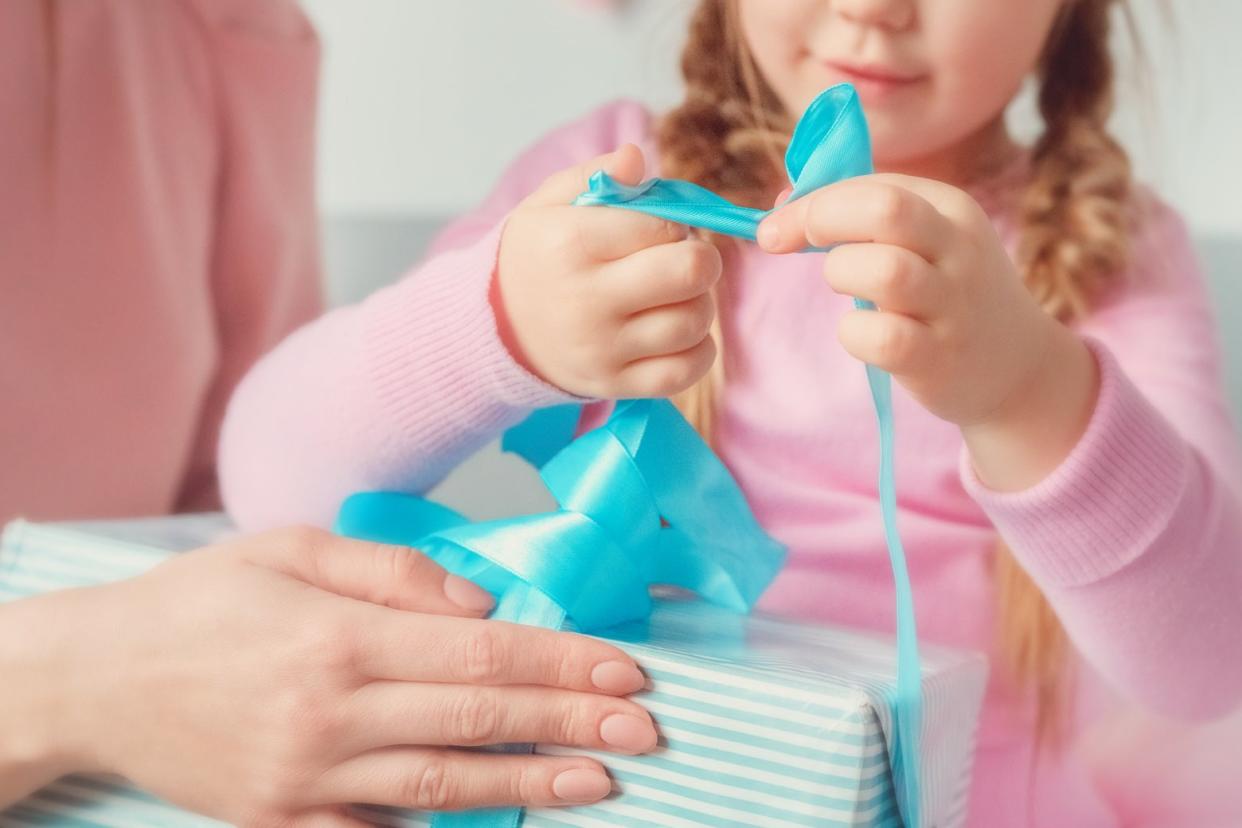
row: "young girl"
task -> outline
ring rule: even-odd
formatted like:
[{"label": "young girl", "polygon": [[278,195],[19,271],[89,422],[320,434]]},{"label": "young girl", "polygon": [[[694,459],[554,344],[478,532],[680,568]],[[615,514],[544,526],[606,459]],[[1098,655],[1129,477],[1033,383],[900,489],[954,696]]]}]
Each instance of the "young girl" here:
[{"label": "young girl", "polygon": [[[772,613],[891,631],[891,586],[874,481],[877,444],[861,359],[894,373],[901,519],[924,639],[990,652],[995,666],[978,736],[971,825],[1106,826],[1120,824],[1084,767],[1075,742],[1122,697],[1162,713],[1204,719],[1223,714],[1242,700],[1242,664],[1235,632],[1242,624],[1242,459],[1223,396],[1210,305],[1183,225],[1171,210],[1131,181],[1126,155],[1105,129],[1114,85],[1107,38],[1114,0],[761,0],[703,0],[693,17],[683,59],[686,99],[658,118],[632,103],[615,103],[549,135],[515,162],[486,202],[446,230],[421,268],[362,304],[332,313],[293,336],[245,379],[226,420],[221,462],[226,503],[246,528],[300,521],[328,525],[345,494],[362,489],[426,490],[462,459],[541,405],[670,394],[732,469],[764,526],[791,549],[788,565],[761,602]],[[856,84],[867,112],[879,174],[827,187],[779,211],[761,226],[759,246],[706,238],[641,214],[567,206],[598,167],[631,184],[650,174],[689,179],[749,206],[771,206],[782,188],[781,151],[797,116],[820,89],[844,80]],[[1005,130],[1005,110],[1028,75],[1037,75],[1044,132],[1032,147],[1019,146]],[[827,255],[775,255],[845,241]],[[874,300],[880,311],[854,311],[850,296]],[[607,413],[603,402],[589,408],[588,425]]]}]

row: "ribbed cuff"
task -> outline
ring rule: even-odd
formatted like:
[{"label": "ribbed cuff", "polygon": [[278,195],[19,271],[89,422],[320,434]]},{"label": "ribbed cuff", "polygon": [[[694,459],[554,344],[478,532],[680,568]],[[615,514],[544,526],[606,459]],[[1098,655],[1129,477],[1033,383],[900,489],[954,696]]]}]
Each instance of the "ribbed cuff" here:
[{"label": "ribbed cuff", "polygon": [[503,222],[475,243],[440,255],[394,286],[371,297],[366,304],[365,356],[378,395],[399,429],[429,443],[450,442],[463,431],[499,431],[521,420],[532,409],[560,404],[589,402],[541,380],[519,364],[501,341],[488,295],[497,257]]},{"label": "ribbed cuff", "polygon": [[1079,586],[1101,580],[1138,559],[1169,526],[1188,481],[1191,459],[1185,442],[1126,376],[1114,357],[1100,342],[1085,339],[1100,368],[1101,382],[1096,406],[1086,430],[1067,458],[1045,480],[1021,492],[1005,493],[989,490],[976,476],[967,448],[962,450],[959,473],[966,491],[978,502],[1022,564],[1037,582],[1051,586]]}]

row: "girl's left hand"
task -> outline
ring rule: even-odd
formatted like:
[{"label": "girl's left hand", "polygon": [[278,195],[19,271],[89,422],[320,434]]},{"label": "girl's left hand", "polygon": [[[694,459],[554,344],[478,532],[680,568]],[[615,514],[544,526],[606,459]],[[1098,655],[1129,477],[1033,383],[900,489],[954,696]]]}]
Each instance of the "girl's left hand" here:
[{"label": "girl's left hand", "polygon": [[777,210],[759,228],[760,247],[774,254],[839,244],[824,256],[823,276],[834,291],[874,302],[880,310],[852,310],[839,322],[838,337],[849,354],[889,372],[929,411],[964,428],[985,423],[1000,416],[1041,374],[1049,352],[1064,329],[1038,306],[1024,285],[985,212],[967,193],[941,182],[896,174],[877,174],[846,180],[823,188]]}]

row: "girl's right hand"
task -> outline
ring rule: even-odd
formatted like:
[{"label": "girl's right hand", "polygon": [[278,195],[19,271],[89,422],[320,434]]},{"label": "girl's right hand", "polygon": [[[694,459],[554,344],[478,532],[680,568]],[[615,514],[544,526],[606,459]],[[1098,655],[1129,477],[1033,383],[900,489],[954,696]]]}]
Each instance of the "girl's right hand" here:
[{"label": "girl's right hand", "polygon": [[492,601],[485,591],[450,575],[417,551],[344,539],[317,530],[295,529],[245,538],[179,556],[132,580],[63,594],[57,615],[74,619],[59,646],[70,648],[62,658],[54,716],[65,770],[118,773],[179,806],[243,825],[363,825],[346,812],[347,802],[439,810],[495,805],[559,805],[592,802],[608,794],[610,783],[599,763],[584,757],[498,755],[449,747],[504,743],[542,742],[626,753],[643,753],[657,744],[649,714],[623,696],[641,688],[644,680],[633,660],[618,648],[588,637],[481,619]]},{"label": "girl's right hand", "polygon": [[492,299],[502,337],[519,362],[546,381],[577,396],[615,399],[669,396],[689,387],[709,370],[717,350],[709,333],[716,312],[710,291],[721,275],[721,258],[714,244],[689,237],[687,227],[634,211],[570,206],[573,199],[587,188],[590,175],[602,168],[623,184],[636,184],[642,179],[644,163],[640,149],[627,144],[615,152],[554,175],[512,212],[502,233]]}]

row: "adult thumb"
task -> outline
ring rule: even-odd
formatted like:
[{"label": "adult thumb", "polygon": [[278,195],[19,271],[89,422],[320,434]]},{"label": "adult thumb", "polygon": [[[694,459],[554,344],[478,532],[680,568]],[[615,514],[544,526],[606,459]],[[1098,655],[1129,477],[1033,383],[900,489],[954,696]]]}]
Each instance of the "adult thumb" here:
[{"label": "adult thumb", "polygon": [[579,195],[588,189],[590,178],[598,171],[602,170],[621,183],[627,185],[636,185],[642,180],[646,163],[642,152],[635,144],[625,144],[616,150],[553,174],[526,200],[527,204],[535,206],[552,206],[569,204]]},{"label": "adult thumb", "polygon": [[316,529],[296,528],[270,532],[246,539],[247,557],[251,562],[279,571],[326,591],[354,599],[407,611],[474,617],[485,615],[495,604],[490,594],[470,581],[449,573],[425,555],[414,548],[354,540]]},{"label": "adult thumb", "polygon": [[348,807],[319,809],[302,813],[286,824],[291,828],[369,828],[375,824],[350,813]]}]

